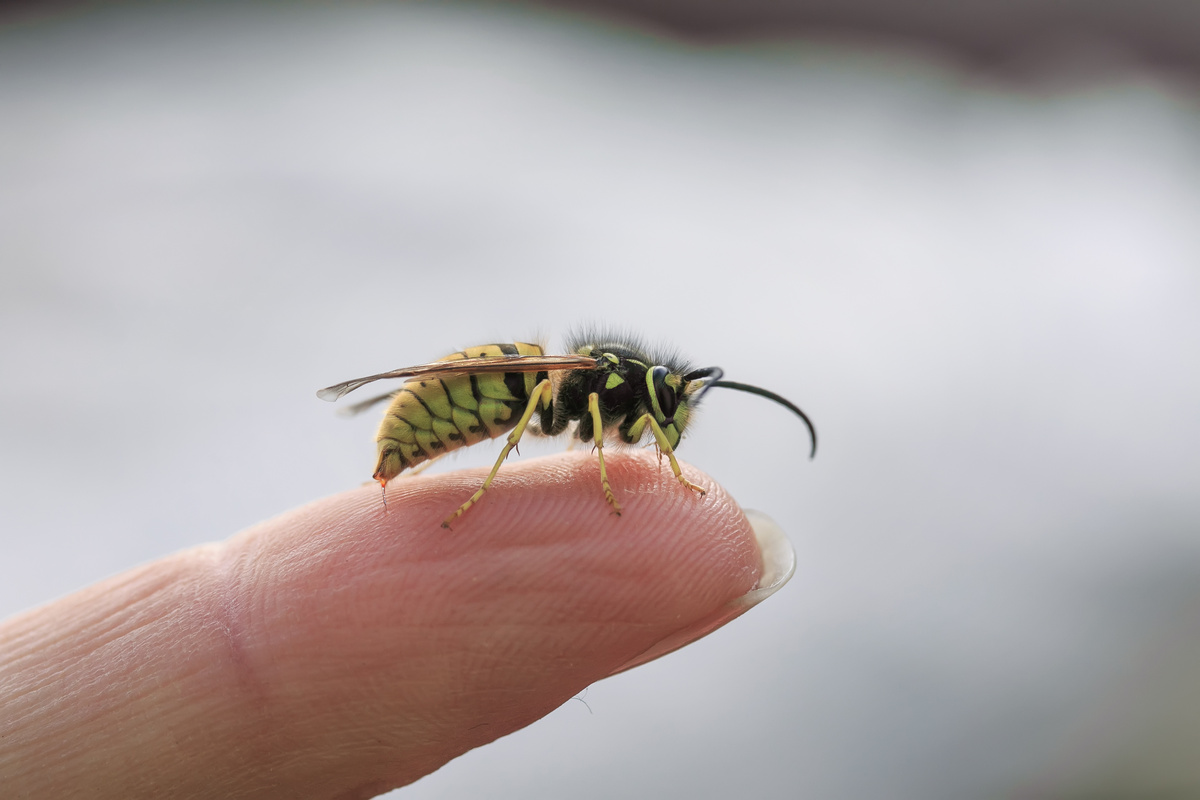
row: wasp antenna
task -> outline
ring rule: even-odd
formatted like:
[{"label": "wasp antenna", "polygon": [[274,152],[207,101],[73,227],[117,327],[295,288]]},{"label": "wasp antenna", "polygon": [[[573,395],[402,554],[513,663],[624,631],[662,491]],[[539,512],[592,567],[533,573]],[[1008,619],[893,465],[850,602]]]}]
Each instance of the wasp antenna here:
[{"label": "wasp antenna", "polygon": [[785,398],[766,389],[742,383],[720,380],[715,380],[708,383],[708,388],[717,387],[728,388],[753,394],[764,397],[786,407],[802,419],[809,431],[812,442],[812,448],[810,454],[810,459],[815,457],[817,446],[817,437],[814,426],[808,416],[797,406]]},{"label": "wasp antenna", "polygon": [[683,376],[684,381],[688,382],[705,378],[710,378],[701,386],[692,402],[698,404],[708,390],[718,383],[719,383],[724,373],[720,367],[709,367],[695,370]]}]

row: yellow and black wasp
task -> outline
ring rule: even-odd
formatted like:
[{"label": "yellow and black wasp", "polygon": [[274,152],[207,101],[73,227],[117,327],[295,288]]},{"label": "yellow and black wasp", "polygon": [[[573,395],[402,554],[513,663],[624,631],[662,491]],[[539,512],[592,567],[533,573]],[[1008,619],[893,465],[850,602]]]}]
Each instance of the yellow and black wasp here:
[{"label": "yellow and black wasp", "polygon": [[799,416],[809,430],[815,457],[816,432],[806,413],[785,398],[759,387],[722,380],[723,371],[717,367],[693,369],[674,354],[648,354],[644,346],[628,337],[576,335],[569,342],[570,355],[547,355],[541,345],[521,342],[486,345],[464,349],[437,361],[347,381],[318,391],[318,397],[332,402],[368,383],[384,379],[409,379],[398,389],[347,408],[352,414],[388,399],[392,401],[376,435],[378,458],[373,478],[386,490],[387,483],[405,470],[464,447],[508,433],[507,442],[481,488],[442,523],[444,528],[482,498],[504,461],[526,431],[536,413],[542,435],[559,435],[575,422],[578,439],[595,444],[604,496],[618,516],[621,510],[607,479],[603,455],[604,435],[613,432],[626,444],[638,444],[648,431],[682,486],[703,496],[704,490],[685,479],[674,454],[694,408],[710,388],[719,387],[749,392],[781,404]]}]

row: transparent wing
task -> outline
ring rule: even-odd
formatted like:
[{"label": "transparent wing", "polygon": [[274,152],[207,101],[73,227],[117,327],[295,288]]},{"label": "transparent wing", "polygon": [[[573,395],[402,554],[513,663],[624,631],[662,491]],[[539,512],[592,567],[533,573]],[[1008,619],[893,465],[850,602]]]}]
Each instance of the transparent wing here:
[{"label": "transparent wing", "polygon": [[440,361],[404,368],[351,380],[318,390],[317,397],[332,402],[369,383],[379,380],[396,378],[437,377],[452,375],[591,369],[596,366],[596,359],[588,356],[574,355],[545,355],[541,356],[501,356]]},{"label": "transparent wing", "polygon": [[342,416],[353,416],[358,414],[385,401],[392,400],[400,390],[393,390],[388,392],[354,404],[340,408],[337,413]]}]

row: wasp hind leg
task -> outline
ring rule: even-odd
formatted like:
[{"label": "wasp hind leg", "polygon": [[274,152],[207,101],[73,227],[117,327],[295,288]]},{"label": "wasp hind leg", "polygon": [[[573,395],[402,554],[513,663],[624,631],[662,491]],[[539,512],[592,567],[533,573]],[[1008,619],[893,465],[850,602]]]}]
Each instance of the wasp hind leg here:
[{"label": "wasp hind leg", "polygon": [[544,396],[546,400],[550,399],[552,388],[551,382],[547,379],[539,383],[531,394],[526,409],[517,424],[507,438],[506,443],[495,464],[481,487],[464,503],[454,512],[442,522],[442,528],[449,528],[452,521],[461,516],[479,500],[491,485],[498,471],[510,452],[516,447],[528,426],[533,414]]},{"label": "wasp hind leg", "polygon": [[410,468],[398,475],[395,479],[405,479],[415,477],[419,475],[433,465],[435,461],[442,457],[438,455],[418,465]]},{"label": "wasp hind leg", "polygon": [[628,440],[632,442],[638,441],[648,425],[661,454],[667,455],[673,473],[682,486],[703,496],[706,494],[706,490],[699,486],[690,482],[684,477],[671,445],[662,429],[653,417],[648,413],[639,418],[629,430]]},{"label": "wasp hind leg", "polygon": [[598,393],[593,392],[589,394],[588,405],[593,424],[593,434],[596,452],[599,460],[601,484],[607,501],[613,508],[613,513],[619,516],[621,512],[621,508],[612,492],[607,476],[603,453],[603,433],[598,400]]}]

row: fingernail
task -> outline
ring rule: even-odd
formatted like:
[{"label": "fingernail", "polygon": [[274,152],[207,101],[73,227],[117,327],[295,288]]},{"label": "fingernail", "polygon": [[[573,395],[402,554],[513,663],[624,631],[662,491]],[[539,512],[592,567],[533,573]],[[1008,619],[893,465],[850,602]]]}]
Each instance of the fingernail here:
[{"label": "fingernail", "polygon": [[756,587],[745,594],[732,600],[704,619],[670,635],[609,674],[614,675],[656,659],[699,639],[731,621],[776,592],[789,581],[795,571],[796,559],[795,552],[783,531],[771,518],[761,512],[748,509],[745,513],[755,535],[762,558],[762,572]]}]

